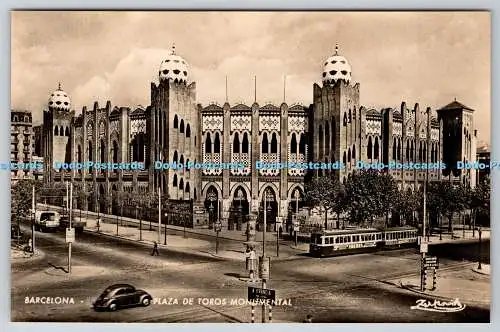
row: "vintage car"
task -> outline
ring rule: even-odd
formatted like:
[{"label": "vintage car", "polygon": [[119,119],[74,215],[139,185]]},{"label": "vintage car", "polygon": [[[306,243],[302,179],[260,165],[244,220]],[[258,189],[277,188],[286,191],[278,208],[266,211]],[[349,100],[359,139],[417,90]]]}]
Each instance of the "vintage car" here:
[{"label": "vintage car", "polygon": [[94,309],[97,310],[105,309],[106,310],[113,311],[122,308],[137,306],[149,306],[152,300],[152,296],[143,290],[137,289],[133,286],[128,284],[114,284],[105,289],[101,295],[96,300],[93,304]]}]

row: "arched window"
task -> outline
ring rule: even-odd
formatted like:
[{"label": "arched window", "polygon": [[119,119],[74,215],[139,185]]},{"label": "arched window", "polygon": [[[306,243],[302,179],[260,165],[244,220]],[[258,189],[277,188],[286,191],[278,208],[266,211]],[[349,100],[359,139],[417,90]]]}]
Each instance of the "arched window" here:
[{"label": "arched window", "polygon": [[70,135],[69,127],[66,127],[65,136],[69,137]]},{"label": "arched window", "polygon": [[174,174],[173,181],[173,186],[176,187],[177,187],[177,176],[178,175]]},{"label": "arched window", "polygon": [[401,139],[398,139],[397,152],[397,158],[398,160],[402,160],[401,154],[402,156],[401,149]]},{"label": "arched window", "polygon": [[184,182],[182,178],[181,177],[179,184],[179,189],[182,190],[184,189]]},{"label": "arched window", "polygon": [[396,160],[397,156],[397,145],[396,138],[393,139],[392,155],[392,159],[395,160]]},{"label": "arched window", "polygon": [[320,124],[319,128],[318,133],[319,146],[319,155],[322,155],[324,152],[324,135],[322,126]]},{"label": "arched window", "polygon": [[349,109],[348,122],[351,123],[352,121],[352,116],[351,109]]},{"label": "arched window", "polygon": [[379,157],[379,142],[378,137],[375,138],[374,151],[374,159],[378,159]]},{"label": "arched window", "polygon": [[296,135],[294,132],[292,135],[290,149],[290,153],[292,154],[296,154],[297,152],[297,144]]},{"label": "arched window", "polygon": [[89,139],[88,144],[87,150],[88,156],[89,161],[93,161],[93,148],[92,141],[91,142]]},{"label": "arched window", "polygon": [[105,156],[105,145],[104,140],[100,140],[100,162],[104,162],[106,161]]},{"label": "arched window", "polygon": [[174,151],[173,158],[173,162],[177,162],[178,160],[178,155],[177,151]]},{"label": "arched window", "polygon": [[180,133],[184,133],[185,128],[184,124],[184,120],[182,119],[181,118],[180,127]]},{"label": "arched window", "polygon": [[64,136],[64,130],[63,126],[60,126],[59,134],[60,136]]},{"label": "arched window", "polygon": [[197,198],[197,196],[196,187],[193,192],[194,196],[195,201]]},{"label": "arched window", "polygon": [[190,191],[190,186],[189,182],[186,182],[185,191],[185,192],[189,193]]},{"label": "arched window", "polygon": [[426,162],[427,162],[427,144],[424,144],[423,149],[423,161]]},{"label": "arched window", "polygon": [[269,153],[269,145],[267,133],[264,133],[263,136],[261,145],[261,149],[262,153]]},{"label": "arched window", "polygon": [[343,157],[343,164],[346,164],[347,160],[346,159],[346,153],[344,150]]},{"label": "arched window", "polygon": [[422,142],[419,142],[418,157],[418,161],[422,161],[423,160],[422,149]]},{"label": "arched window", "polygon": [[368,159],[372,159],[372,154],[373,146],[371,137],[369,137],[367,148],[367,157]]},{"label": "arched window", "polygon": [[190,125],[188,124],[187,123],[186,130],[186,136],[188,139],[191,135]]},{"label": "arched window", "polygon": [[78,145],[77,150],[77,162],[80,163],[82,162],[82,150],[80,145]]},{"label": "arched window", "polygon": [[328,154],[330,150],[330,129],[328,121],[327,121],[325,125],[325,148],[326,154]]},{"label": "arched window", "polygon": [[352,156],[353,159],[356,159],[356,147],[357,146],[353,145]]},{"label": "arched window", "polygon": [[347,157],[347,161],[350,162],[351,160],[351,151],[349,147]]},{"label": "arched window", "polygon": [[249,145],[248,134],[245,132],[243,136],[242,149],[242,153],[246,154],[249,153]]},{"label": "arched window", "polygon": [[415,156],[414,151],[415,153],[414,148],[414,143],[412,139],[411,143],[410,154],[411,161],[414,161]]},{"label": "arched window", "polygon": [[214,143],[214,153],[220,153],[221,147],[219,133],[216,133]]},{"label": "arched window", "polygon": [[184,165],[184,158],[182,154],[179,161],[179,163],[182,165]]},{"label": "arched window", "polygon": [[343,118],[343,125],[346,126],[347,124],[347,115],[348,114],[344,113]]},{"label": "arched window", "polygon": [[301,154],[305,154],[306,152],[306,139],[304,134],[302,132],[300,136],[299,147],[299,153]]},{"label": "arched window", "polygon": [[410,159],[410,145],[409,141],[407,141],[406,152],[406,160],[409,161]]},{"label": "arched window", "polygon": [[205,142],[205,153],[212,153],[212,143],[210,133],[207,133],[207,136]]},{"label": "arched window", "polygon": [[175,114],[173,122],[173,126],[174,128],[178,128],[178,116],[176,115]]},{"label": "arched window", "polygon": [[239,135],[237,132],[234,134],[233,145],[233,153],[240,153],[240,144]]},{"label": "arched window", "polygon": [[57,125],[54,129],[54,136],[58,136],[59,134],[59,130]]},{"label": "arched window", "polygon": [[112,159],[114,163],[117,163],[118,161],[118,143],[115,141],[113,141],[112,148],[113,149],[112,154]]},{"label": "arched window", "polygon": [[274,133],[272,134],[271,147],[271,153],[277,153],[278,149],[278,146],[276,133]]}]

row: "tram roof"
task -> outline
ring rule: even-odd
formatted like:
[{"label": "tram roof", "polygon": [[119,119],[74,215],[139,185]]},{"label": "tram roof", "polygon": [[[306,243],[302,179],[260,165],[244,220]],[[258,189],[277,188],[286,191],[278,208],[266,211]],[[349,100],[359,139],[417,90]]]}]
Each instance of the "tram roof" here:
[{"label": "tram roof", "polygon": [[385,231],[386,232],[405,231],[416,230],[416,228],[408,226],[403,226],[401,227],[391,227],[386,229],[368,228],[347,229],[327,230],[312,232],[313,234],[332,235],[338,235],[357,234],[368,233],[381,232]]}]

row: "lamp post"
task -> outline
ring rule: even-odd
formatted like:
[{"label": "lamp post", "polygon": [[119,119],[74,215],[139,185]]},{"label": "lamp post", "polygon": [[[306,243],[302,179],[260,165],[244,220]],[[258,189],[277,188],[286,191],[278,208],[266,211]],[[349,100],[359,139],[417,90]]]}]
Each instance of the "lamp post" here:
[{"label": "lamp post", "polygon": [[164,245],[167,245],[167,233],[168,217],[168,212],[164,212],[166,213],[164,214],[166,218],[164,227]]},{"label": "lamp post", "polygon": [[479,261],[478,266],[478,270],[481,270],[482,268],[481,262],[482,258],[482,231],[480,227],[478,227],[479,241],[479,255],[478,259]]},{"label": "lamp post", "polygon": [[[139,241],[142,241],[142,208],[141,211],[139,214]],[[137,211],[139,210],[139,206],[136,206],[136,219],[137,217]]]},{"label": "lamp post", "polygon": [[[218,223],[213,223],[215,224],[216,236],[216,254],[218,254],[219,242],[219,232]],[[212,223],[214,218],[214,207],[212,202],[211,201],[209,208],[210,223]]]}]

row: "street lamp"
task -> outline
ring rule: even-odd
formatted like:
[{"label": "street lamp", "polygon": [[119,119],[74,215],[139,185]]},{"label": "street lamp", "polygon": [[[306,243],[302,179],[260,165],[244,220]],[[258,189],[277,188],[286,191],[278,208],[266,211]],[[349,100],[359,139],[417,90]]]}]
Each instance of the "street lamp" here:
[{"label": "street lamp", "polygon": [[168,212],[164,212],[166,213],[164,214],[166,218],[164,228],[164,245],[168,244],[167,243],[167,233],[168,217]]},{"label": "street lamp", "polygon": [[[215,223],[216,237],[216,254],[218,254],[219,244],[219,231],[220,231],[218,222]],[[213,222],[214,216],[214,207],[212,202],[211,201],[209,208],[209,213],[211,221],[212,222]]]}]

